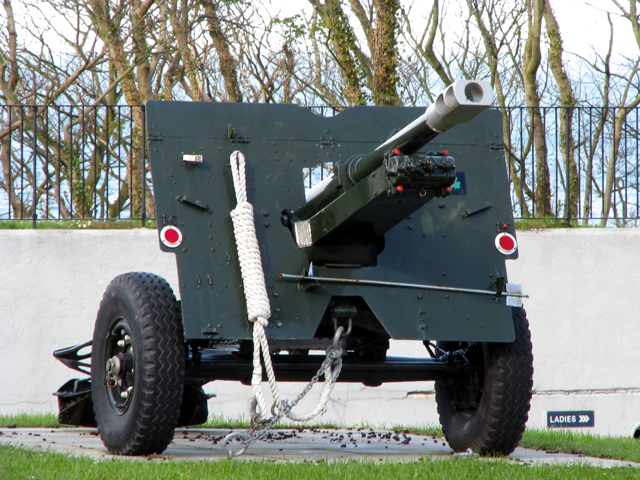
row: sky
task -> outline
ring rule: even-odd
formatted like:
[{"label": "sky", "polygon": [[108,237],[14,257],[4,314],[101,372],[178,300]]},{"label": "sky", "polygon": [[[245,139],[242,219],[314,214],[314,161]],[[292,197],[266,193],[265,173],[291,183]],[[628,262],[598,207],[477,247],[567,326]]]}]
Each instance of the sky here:
[{"label": "sky", "polygon": [[[611,12],[614,25],[614,51],[632,56],[637,56],[638,48],[629,21],[621,17],[620,12],[610,0],[552,0],[552,5],[559,24],[565,48],[567,52],[589,57],[594,50],[604,56],[607,51],[609,42],[610,28],[607,18],[607,12]],[[628,2],[621,1],[621,4],[628,6]]]}]

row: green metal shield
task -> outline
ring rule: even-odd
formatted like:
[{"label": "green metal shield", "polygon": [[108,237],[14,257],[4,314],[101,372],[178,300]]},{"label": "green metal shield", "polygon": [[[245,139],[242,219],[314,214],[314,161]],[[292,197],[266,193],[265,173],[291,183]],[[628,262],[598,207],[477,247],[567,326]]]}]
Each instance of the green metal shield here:
[{"label": "green metal shield", "polygon": [[[317,116],[310,109],[289,105],[164,102],[147,103],[148,138],[159,231],[172,224],[183,234],[178,246],[159,245],[164,251],[176,253],[185,335],[189,339],[251,339],[230,214],[236,203],[228,157],[238,149],[247,160],[247,192],[255,211],[255,221],[272,313],[268,336],[275,339],[311,339],[332,296],[361,296],[393,339],[414,339],[511,342],[514,338],[511,309],[506,307],[504,298],[460,293],[438,292],[399,287],[325,284],[306,291],[278,276],[282,273],[300,275],[310,267],[308,257],[298,248],[288,229],[280,224],[280,211],[300,208],[305,202],[303,170],[324,162],[337,162],[373,150],[390,136],[423,113],[425,109],[393,107],[351,107],[332,117]],[[456,161],[457,179],[452,196],[435,199],[398,224],[385,235],[385,246],[375,267],[361,268],[315,267],[315,276],[388,281],[494,290],[497,278],[506,277],[505,260],[517,258],[517,252],[506,256],[494,246],[497,234],[506,231],[515,236],[507,175],[502,147],[500,112],[490,110],[438,137],[422,150],[447,151]]]}]

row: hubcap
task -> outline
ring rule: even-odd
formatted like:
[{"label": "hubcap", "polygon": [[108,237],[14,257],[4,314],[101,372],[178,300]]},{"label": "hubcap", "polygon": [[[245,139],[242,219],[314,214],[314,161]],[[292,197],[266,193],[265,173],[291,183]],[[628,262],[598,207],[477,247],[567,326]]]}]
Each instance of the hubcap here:
[{"label": "hubcap", "polygon": [[105,364],[105,383],[109,400],[112,407],[117,414],[123,414],[127,411],[134,393],[135,375],[135,358],[131,332],[128,324],[125,319],[120,318],[114,324],[107,338],[107,342],[105,354],[106,359]]}]

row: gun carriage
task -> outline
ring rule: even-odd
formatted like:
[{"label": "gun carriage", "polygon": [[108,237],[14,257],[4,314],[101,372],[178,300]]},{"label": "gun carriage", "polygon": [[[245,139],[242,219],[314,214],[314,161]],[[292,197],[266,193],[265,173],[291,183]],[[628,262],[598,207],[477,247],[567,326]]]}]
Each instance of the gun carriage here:
[{"label": "gun carriage", "polygon": [[[520,287],[508,283],[505,262],[518,257],[499,113],[488,109],[493,97],[487,81],[460,81],[447,88],[429,108],[351,107],[332,117],[322,117],[305,108],[289,105],[159,102],[147,103],[148,142],[155,197],[160,249],[177,257],[180,302],[166,281],[152,274],[135,272],[118,276],[107,288],[98,313],[92,341],[54,353],[66,365],[86,372],[89,355],[91,380],[71,380],[59,391],[61,423],[98,426],[107,449],[120,454],[161,453],[171,441],[175,427],[205,422],[208,410],[202,385],[214,380],[233,380],[255,385],[266,373],[260,369],[271,363],[277,380],[308,382],[326,358],[313,352],[333,348],[333,375],[321,369],[325,382],[361,382],[372,387],[387,382],[434,380],[440,420],[452,449],[509,455],[518,444],[527,419],[532,387],[532,358],[530,337]],[[243,264],[237,221],[229,213],[251,204],[253,229],[266,306],[251,307],[249,268]],[[424,341],[424,358],[387,357],[390,339]],[[259,318],[264,332],[263,363],[255,361]],[[326,177],[309,188],[310,178],[329,166]],[[254,403],[254,411],[262,420],[270,413]],[[81,348],[92,344],[92,354],[80,355]]]}]

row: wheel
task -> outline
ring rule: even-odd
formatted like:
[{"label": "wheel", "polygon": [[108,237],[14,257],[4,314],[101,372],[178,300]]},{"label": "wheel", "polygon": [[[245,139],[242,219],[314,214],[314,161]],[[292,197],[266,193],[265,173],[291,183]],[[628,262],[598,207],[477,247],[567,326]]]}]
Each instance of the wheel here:
[{"label": "wheel", "polygon": [[184,343],[180,311],[172,289],[166,281],[158,276],[146,273],[128,273],[115,278],[108,287],[101,302],[94,330],[92,360],[92,390],[95,418],[104,444],[110,452],[123,455],[147,455],[164,451],[172,439],[181,407],[184,382]]},{"label": "wheel", "polygon": [[209,396],[204,392],[203,388],[200,384],[188,383],[184,386],[184,391],[180,413],[177,425],[182,427],[205,424],[208,419],[208,400]]},{"label": "wheel", "polygon": [[481,455],[508,455],[514,451],[521,439],[528,419],[533,382],[533,360],[531,338],[525,311],[521,308],[512,308],[516,339],[513,343],[493,343],[471,344],[456,342],[438,342],[438,347],[447,352],[467,349],[465,355],[470,364],[463,375],[435,383],[436,399],[441,424],[450,447],[457,452],[471,450]]}]

